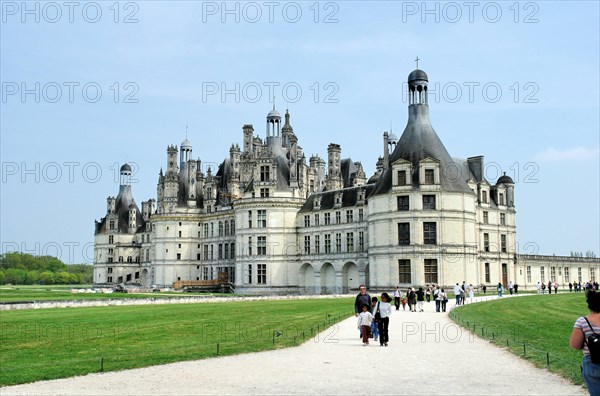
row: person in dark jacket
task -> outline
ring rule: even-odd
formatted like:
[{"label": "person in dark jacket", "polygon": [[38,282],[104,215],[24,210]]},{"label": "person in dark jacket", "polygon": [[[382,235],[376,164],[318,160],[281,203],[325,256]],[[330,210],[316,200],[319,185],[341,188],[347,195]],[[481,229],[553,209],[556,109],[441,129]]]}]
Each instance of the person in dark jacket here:
[{"label": "person in dark jacket", "polygon": [[[370,295],[366,291],[366,285],[359,285],[359,292],[356,297],[354,305],[355,317],[358,317],[362,310],[362,305],[367,305],[367,307],[371,307],[371,299]],[[362,328],[360,328],[360,338],[362,338]]]}]

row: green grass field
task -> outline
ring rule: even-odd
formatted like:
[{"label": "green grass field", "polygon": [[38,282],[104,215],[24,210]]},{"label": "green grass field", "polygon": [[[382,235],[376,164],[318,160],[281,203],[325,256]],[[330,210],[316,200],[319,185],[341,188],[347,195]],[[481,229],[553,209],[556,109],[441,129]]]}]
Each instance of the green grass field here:
[{"label": "green grass field", "polygon": [[[0,286],[0,302],[43,301],[51,300],[55,301],[70,300],[110,299],[121,298],[159,298],[199,296],[206,296],[211,294],[205,293],[190,293],[172,292],[150,293],[71,293],[69,289],[90,288],[91,285],[51,285],[46,286],[42,285],[28,285],[24,286]],[[214,294],[218,296],[232,296],[232,294]]]},{"label": "green grass field", "polygon": [[[251,301],[224,303],[97,307],[90,308],[2,311],[0,325],[0,386],[73,376],[96,372],[148,366],[164,363],[212,357],[218,355],[226,355],[258,351],[297,345],[332,324],[353,314],[353,298],[340,299]],[[277,330],[283,334],[274,339]]]},{"label": "green grass field", "polygon": [[569,339],[575,319],[588,313],[584,293],[565,293],[554,295],[539,295],[520,298],[506,298],[483,303],[462,306],[452,310],[449,316],[457,323],[468,328],[480,337],[487,339],[534,363],[537,367],[547,367],[578,385],[583,383],[580,372],[582,352],[573,350],[569,347]]}]

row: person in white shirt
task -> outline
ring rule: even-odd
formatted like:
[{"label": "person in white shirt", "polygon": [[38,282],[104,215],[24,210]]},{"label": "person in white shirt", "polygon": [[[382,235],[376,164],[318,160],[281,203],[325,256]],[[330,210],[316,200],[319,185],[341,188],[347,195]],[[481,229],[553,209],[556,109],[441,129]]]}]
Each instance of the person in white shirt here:
[{"label": "person in white shirt", "polygon": [[390,302],[390,296],[386,293],[382,293],[380,301],[376,308],[376,312],[378,312],[380,317],[378,320],[378,325],[380,346],[388,346],[389,337],[388,330],[389,322],[389,318],[392,313],[392,308]]},{"label": "person in white shirt", "polygon": [[473,303],[474,293],[474,288],[472,284],[469,284],[469,291],[470,303]]},{"label": "person in white shirt", "polygon": [[458,307],[461,303],[461,293],[462,289],[457,282],[456,285],[454,287],[454,292],[456,300],[456,304]]},{"label": "person in white shirt", "polygon": [[362,335],[363,345],[364,346],[368,345],[371,331],[371,324],[373,321],[373,316],[369,310],[368,305],[364,304],[361,306],[362,312],[358,316],[358,320]]},{"label": "person in white shirt", "polygon": [[400,303],[400,301],[402,297],[402,293],[397,285],[396,289],[393,294],[394,298],[394,302],[396,310],[397,311],[399,311]]}]

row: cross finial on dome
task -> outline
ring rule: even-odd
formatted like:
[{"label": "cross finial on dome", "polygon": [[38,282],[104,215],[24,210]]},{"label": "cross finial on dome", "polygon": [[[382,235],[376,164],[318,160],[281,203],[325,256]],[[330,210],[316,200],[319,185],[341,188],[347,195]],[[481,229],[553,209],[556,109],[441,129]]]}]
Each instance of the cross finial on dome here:
[{"label": "cross finial on dome", "polygon": [[186,125],[186,140],[188,137],[188,125]]},{"label": "cross finial on dome", "polygon": [[275,94],[273,97],[273,110],[275,110]]},{"label": "cross finial on dome", "polygon": [[418,56],[417,56],[415,60],[416,64],[416,69],[420,68],[419,67],[418,63],[420,59]]}]

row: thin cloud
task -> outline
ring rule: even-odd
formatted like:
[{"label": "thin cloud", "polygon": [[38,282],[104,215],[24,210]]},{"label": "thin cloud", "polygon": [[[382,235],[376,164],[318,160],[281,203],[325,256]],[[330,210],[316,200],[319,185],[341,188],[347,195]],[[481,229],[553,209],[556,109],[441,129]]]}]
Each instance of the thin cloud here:
[{"label": "thin cloud", "polygon": [[573,161],[583,161],[598,158],[599,154],[599,148],[577,147],[566,149],[557,149],[550,147],[535,156],[535,158],[540,161],[552,162]]}]

